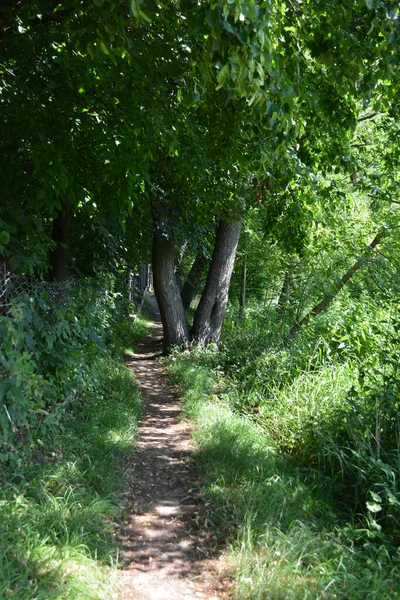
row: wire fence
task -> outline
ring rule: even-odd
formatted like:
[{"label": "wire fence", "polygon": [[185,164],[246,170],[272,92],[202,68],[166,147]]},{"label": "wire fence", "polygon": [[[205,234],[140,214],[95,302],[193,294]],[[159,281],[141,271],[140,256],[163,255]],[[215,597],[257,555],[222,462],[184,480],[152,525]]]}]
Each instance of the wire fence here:
[{"label": "wire fence", "polygon": [[16,276],[9,273],[0,275],[0,315],[4,316],[8,314],[15,301],[27,296],[41,296],[46,302],[47,311],[49,315],[54,315],[60,307],[66,307],[75,296],[76,292],[80,285],[78,280],[72,279],[56,282],[43,282],[21,276]]},{"label": "wire fence", "polygon": [[[15,275],[6,269],[4,264],[0,263],[0,316],[5,316],[9,314],[10,310],[15,302],[28,296],[35,297],[39,296],[45,301],[46,313],[50,316],[55,316],[57,311],[61,308],[66,308],[76,297],[79,291],[85,287],[85,283],[77,278],[70,278],[66,280],[51,282],[39,281],[29,277]],[[127,278],[121,285],[124,294],[130,302],[134,304],[135,308],[134,312],[140,311],[142,306],[145,292],[152,284],[152,275],[148,264],[142,264],[136,273],[130,271]],[[105,291],[104,285],[97,285],[93,293],[99,296]]]}]

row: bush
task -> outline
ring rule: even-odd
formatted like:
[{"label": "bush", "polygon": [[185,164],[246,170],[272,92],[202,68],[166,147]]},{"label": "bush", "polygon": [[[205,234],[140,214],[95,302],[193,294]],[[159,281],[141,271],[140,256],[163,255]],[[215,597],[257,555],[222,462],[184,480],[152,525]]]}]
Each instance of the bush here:
[{"label": "bush", "polygon": [[[128,307],[121,301],[121,297],[95,285],[72,285],[67,283],[63,289],[62,302],[56,303],[45,289],[34,288],[32,292],[20,295],[13,301],[8,316],[0,316],[0,336],[2,341],[0,349],[0,461],[19,464],[19,449],[25,446],[30,430],[38,424],[53,427],[57,418],[56,408],[79,397],[82,392],[94,389],[98,383],[93,364],[101,355],[120,356],[132,332],[132,323],[128,315]],[[125,339],[120,335],[123,330]]]},{"label": "bush", "polygon": [[[40,600],[71,598],[111,600],[115,590],[109,567],[115,565],[118,555],[115,538],[116,522],[121,512],[117,495],[123,489],[122,459],[135,443],[140,408],[139,393],[133,375],[121,364],[120,355],[131,334],[136,335],[124,304],[117,295],[97,286],[86,285],[67,289],[68,302],[52,302],[47,292],[37,289],[16,299],[9,314],[0,318],[1,349],[0,414],[1,441],[0,498],[0,596],[29,600],[34,597]],[[117,339],[115,332],[123,329],[127,339]]]},{"label": "bush", "polygon": [[[384,535],[372,521],[357,519],[338,501],[338,478],[325,475],[320,468],[312,468],[306,455],[301,461],[293,452],[302,448],[301,432],[306,428],[308,407],[314,411],[316,425],[326,416],[334,429],[336,420],[335,408],[325,415],[331,393],[335,394],[337,409],[347,399],[342,387],[348,387],[354,375],[350,367],[327,365],[318,372],[311,372],[280,391],[282,405],[276,409],[275,427],[265,427],[265,415],[239,410],[237,389],[232,403],[232,381],[228,380],[225,385],[219,368],[217,351],[196,350],[169,357],[169,370],[175,382],[179,384],[185,404],[196,423],[195,436],[197,447],[194,458],[201,480],[199,493],[205,502],[204,528],[230,547],[230,563],[235,579],[235,598],[251,600],[319,600],[323,599],[362,600],[391,600],[398,597],[400,590],[398,571],[400,556],[392,538]],[[279,441],[286,425],[299,434],[290,453],[284,452]],[[296,399],[305,409],[292,423],[290,415],[294,405],[284,406],[284,394],[289,395],[289,388],[298,395]],[[317,452],[323,439],[315,441],[311,435],[306,443]],[[315,391],[310,405],[306,392],[308,387]],[[318,409],[320,397],[326,397],[325,407]],[[223,385],[225,393],[217,395]]]}]

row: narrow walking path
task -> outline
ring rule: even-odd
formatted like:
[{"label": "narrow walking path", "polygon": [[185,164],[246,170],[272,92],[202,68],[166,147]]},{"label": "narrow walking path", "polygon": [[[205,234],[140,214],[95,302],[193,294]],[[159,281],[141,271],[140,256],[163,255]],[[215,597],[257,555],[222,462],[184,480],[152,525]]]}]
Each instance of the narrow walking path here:
[{"label": "narrow walking path", "polygon": [[195,522],[200,509],[190,491],[192,476],[190,458],[191,453],[190,426],[179,418],[181,409],[175,394],[168,384],[162,367],[157,360],[162,351],[162,327],[155,298],[151,297],[150,302],[154,320],[152,335],[137,346],[137,353],[126,362],[134,372],[145,399],[145,415],[139,429],[139,440],[135,454],[127,470],[129,486],[124,498],[129,519],[120,534],[123,561],[126,566],[119,574],[121,600],[193,600],[198,599],[221,600],[229,597],[228,583],[219,573],[220,561],[212,544],[205,534],[200,531]]}]

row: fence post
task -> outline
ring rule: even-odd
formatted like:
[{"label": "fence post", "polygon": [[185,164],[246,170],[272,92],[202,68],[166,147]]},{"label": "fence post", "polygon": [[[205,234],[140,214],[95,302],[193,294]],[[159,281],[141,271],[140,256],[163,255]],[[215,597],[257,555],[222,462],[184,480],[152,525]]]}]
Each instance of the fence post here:
[{"label": "fence post", "polygon": [[8,284],[10,280],[9,273],[6,260],[2,259],[0,262],[0,314],[6,315],[8,311]]}]

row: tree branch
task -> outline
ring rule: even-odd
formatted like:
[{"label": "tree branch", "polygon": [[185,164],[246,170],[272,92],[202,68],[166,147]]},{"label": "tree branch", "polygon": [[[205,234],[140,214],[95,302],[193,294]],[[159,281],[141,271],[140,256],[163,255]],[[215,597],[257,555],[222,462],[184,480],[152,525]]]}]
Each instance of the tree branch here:
[{"label": "tree branch", "polygon": [[378,112],[372,112],[374,113],[370,113],[359,118],[357,120],[358,123],[368,120],[372,119],[379,114],[381,114]]},{"label": "tree branch", "polygon": [[322,300],[311,309],[308,314],[303,317],[300,321],[291,327],[288,333],[288,338],[294,338],[303,326],[307,324],[312,318],[325,310],[340,291],[363,265],[366,259],[367,252],[371,251],[380,243],[381,239],[387,235],[387,230],[381,230],[375,237],[367,247],[365,252],[352,266],[335,285],[334,292],[325,296]]}]

